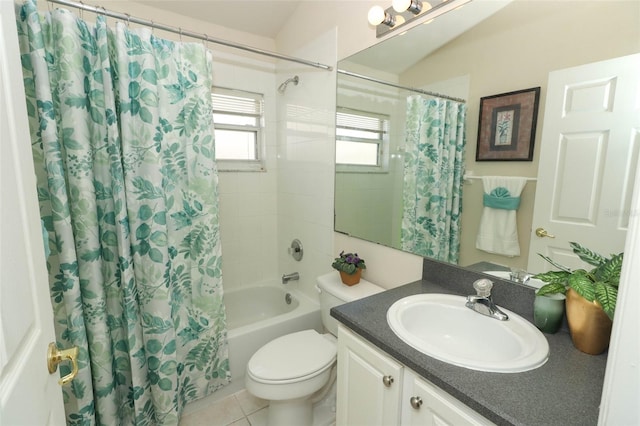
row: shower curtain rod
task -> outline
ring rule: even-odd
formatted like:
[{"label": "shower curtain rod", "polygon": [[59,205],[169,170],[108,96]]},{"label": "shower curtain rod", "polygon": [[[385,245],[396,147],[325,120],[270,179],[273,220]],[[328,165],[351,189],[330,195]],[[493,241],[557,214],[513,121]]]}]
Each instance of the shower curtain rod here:
[{"label": "shower curtain rod", "polygon": [[180,28],[154,22],[154,21],[134,17],[126,13],[115,12],[108,10],[101,6],[99,7],[88,5],[81,2],[76,2],[68,0],[46,0],[51,3],[55,3],[98,14],[122,20],[128,23],[134,23],[185,36],[250,52],[283,60],[302,64],[330,71],[334,70],[331,66],[269,51],[213,37],[206,35],[208,34],[198,33]]},{"label": "shower curtain rod", "polygon": [[401,89],[417,92],[423,94],[440,98],[460,102],[466,104],[466,100],[459,98],[452,97],[433,92],[431,92],[420,89],[404,86],[367,76],[340,69],[337,69],[337,73],[346,75],[362,79],[381,84]]}]

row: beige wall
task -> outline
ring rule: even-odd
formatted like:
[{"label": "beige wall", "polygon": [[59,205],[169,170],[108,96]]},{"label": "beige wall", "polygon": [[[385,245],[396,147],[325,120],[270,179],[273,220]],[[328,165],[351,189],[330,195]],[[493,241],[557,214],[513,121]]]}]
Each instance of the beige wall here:
[{"label": "beige wall", "polygon": [[[545,104],[547,79],[550,71],[630,54],[640,51],[640,2],[632,1],[606,2],[602,1],[580,2],[559,1],[547,2],[517,0],[485,21],[413,67],[401,76],[402,84],[419,87],[458,75],[467,75],[471,78],[468,102],[466,168],[478,175],[495,175],[535,177],[537,173]],[[529,88],[541,86],[541,94],[534,150],[533,162],[475,162],[480,98],[486,96]],[[522,203],[517,213],[521,255],[514,258],[490,254],[476,249],[475,244],[482,208],[482,181],[474,180],[464,186],[464,192],[460,265],[468,265],[483,260],[527,269],[534,199],[536,186],[535,182],[527,183],[522,194]]]},{"label": "beige wall", "polygon": [[[463,37],[451,44],[460,50],[447,54],[444,50],[438,52],[426,63],[402,75],[402,83],[418,87],[457,76],[451,73],[450,64],[455,63],[460,75],[470,74],[471,86],[468,119],[468,141],[467,168],[478,174],[535,176],[537,172],[537,161],[544,110],[546,81],[549,71],[640,51],[640,39],[638,22],[640,18],[639,1],[612,2],[608,1],[557,1],[549,2],[517,0],[515,4],[490,19],[487,25],[474,29],[467,38],[473,42],[466,47],[462,46]],[[536,86],[542,86],[534,162],[493,162],[475,163],[475,152],[479,101],[480,97]],[[276,39],[278,49],[284,52],[303,44],[317,32],[336,26],[338,33],[336,52],[337,59],[343,59],[382,40],[376,39],[374,31],[366,22],[366,12],[376,1],[344,1],[340,2],[303,2],[290,22]],[[465,187],[465,216],[463,222],[463,244],[461,255],[461,264],[468,264],[487,259],[498,263],[526,267],[535,184],[528,182],[523,193],[523,200],[519,216],[519,233],[521,238],[522,256],[514,259],[487,254],[474,249],[480,210],[481,185],[478,180]],[[365,258],[386,259],[385,264],[403,265],[402,278],[393,276],[386,266],[371,265],[364,277],[388,288],[421,277],[421,261],[419,257],[334,233],[334,253],[343,250],[358,251]],[[534,57],[539,58],[522,70],[514,71],[514,66]],[[481,72],[487,62],[500,64],[499,71]],[[526,19],[515,19],[511,14],[525,9]],[[509,29],[501,34],[494,31],[496,27],[506,23]],[[480,43],[492,42],[493,49],[481,48]],[[527,29],[535,29],[535,36],[524,36]]]}]

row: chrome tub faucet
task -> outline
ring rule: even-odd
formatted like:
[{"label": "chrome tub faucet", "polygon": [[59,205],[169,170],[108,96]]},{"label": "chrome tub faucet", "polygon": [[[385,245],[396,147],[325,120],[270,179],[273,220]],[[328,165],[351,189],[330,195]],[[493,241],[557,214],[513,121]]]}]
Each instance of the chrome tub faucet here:
[{"label": "chrome tub faucet", "polygon": [[284,274],[282,277],[282,284],[285,284],[292,280],[299,280],[299,274],[298,272],[294,272],[289,274]]},{"label": "chrome tub faucet", "polygon": [[508,315],[501,311],[494,303],[491,296],[491,290],[493,283],[488,279],[485,278],[477,280],[472,284],[477,293],[476,295],[471,295],[467,296],[467,301],[465,306],[479,313],[501,321],[505,321],[508,320]]}]

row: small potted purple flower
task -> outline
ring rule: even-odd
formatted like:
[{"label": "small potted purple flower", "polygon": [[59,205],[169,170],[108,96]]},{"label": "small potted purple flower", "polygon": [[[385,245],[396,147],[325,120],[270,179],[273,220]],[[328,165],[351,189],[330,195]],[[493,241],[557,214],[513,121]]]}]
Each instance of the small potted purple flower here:
[{"label": "small potted purple flower", "polygon": [[367,268],[366,267],[364,259],[360,258],[357,253],[345,253],[343,250],[334,261],[331,266],[339,272],[343,283],[349,286],[355,285],[360,282],[362,270]]}]

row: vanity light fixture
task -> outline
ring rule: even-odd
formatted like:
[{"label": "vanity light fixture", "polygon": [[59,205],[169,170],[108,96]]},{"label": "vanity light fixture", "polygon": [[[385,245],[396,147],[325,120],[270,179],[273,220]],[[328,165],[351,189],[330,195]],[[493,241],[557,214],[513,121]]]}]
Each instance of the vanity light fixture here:
[{"label": "vanity light fixture", "polygon": [[393,0],[391,7],[385,9],[377,5],[372,7],[369,11],[368,16],[368,20],[370,24],[376,27],[376,37],[379,38],[385,36],[390,32],[407,24],[417,19],[422,19],[423,22],[430,21],[443,14],[463,5],[473,0]]}]

